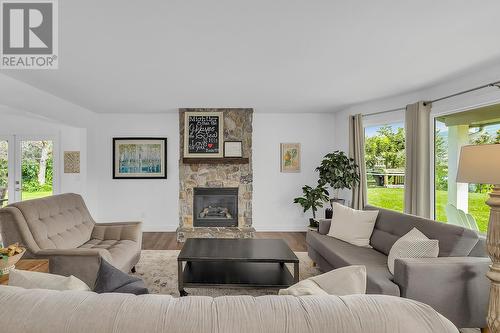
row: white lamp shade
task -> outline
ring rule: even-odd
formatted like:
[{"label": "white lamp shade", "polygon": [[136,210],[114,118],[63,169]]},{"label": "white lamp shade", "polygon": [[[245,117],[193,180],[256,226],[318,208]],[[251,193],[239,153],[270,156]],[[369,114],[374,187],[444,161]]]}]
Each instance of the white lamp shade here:
[{"label": "white lamp shade", "polygon": [[487,184],[500,185],[500,144],[489,144],[487,145],[473,145],[463,146],[461,150],[457,178],[457,182],[466,183]]}]

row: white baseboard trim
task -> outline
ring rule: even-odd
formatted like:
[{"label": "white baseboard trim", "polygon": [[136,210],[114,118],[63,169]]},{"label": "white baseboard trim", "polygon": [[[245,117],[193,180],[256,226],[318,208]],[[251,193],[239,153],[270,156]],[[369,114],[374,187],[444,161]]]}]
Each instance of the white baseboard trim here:
[{"label": "white baseboard trim", "polygon": [[150,226],[143,224],[142,229],[143,232],[175,232],[178,226],[179,225],[175,225],[155,226]]},{"label": "white baseboard trim", "polygon": [[[257,232],[304,232],[308,230],[307,226],[300,225],[296,226],[271,225],[270,225],[266,225],[261,227],[257,226],[255,228]],[[177,225],[154,226],[148,225],[143,224],[142,229],[143,232],[175,232],[178,227]]]},{"label": "white baseboard trim", "polygon": [[265,226],[254,226],[257,232],[304,232],[308,230],[308,227],[303,225],[288,226],[284,225],[267,225]]}]

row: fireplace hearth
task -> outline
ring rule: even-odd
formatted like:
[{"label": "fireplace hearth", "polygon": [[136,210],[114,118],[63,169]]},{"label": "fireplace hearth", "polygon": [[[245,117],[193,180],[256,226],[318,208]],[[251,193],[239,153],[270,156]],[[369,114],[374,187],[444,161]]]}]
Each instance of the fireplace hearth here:
[{"label": "fireplace hearth", "polygon": [[193,193],[193,227],[238,227],[238,188],[213,188],[195,187]]}]

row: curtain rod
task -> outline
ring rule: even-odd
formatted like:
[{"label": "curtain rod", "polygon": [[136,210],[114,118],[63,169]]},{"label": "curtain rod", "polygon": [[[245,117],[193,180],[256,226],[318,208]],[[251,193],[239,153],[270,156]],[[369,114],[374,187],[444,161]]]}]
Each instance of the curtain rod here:
[{"label": "curtain rod", "polygon": [[[500,88],[500,80],[498,81],[492,82],[487,84],[476,87],[462,91],[449,95],[445,96],[432,100],[428,101],[424,101],[424,105],[431,103],[431,104],[437,102],[447,99],[451,98],[471,92],[475,91],[489,87],[495,87]],[[406,107],[399,107],[401,108],[396,108],[377,112],[363,115],[363,117],[368,116],[370,116],[382,114],[393,112],[406,110]]]}]

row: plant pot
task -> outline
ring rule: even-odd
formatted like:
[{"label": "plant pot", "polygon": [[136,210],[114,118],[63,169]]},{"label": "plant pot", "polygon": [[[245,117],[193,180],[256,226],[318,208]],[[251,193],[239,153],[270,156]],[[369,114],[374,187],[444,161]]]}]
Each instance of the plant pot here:
[{"label": "plant pot", "polygon": [[319,222],[314,219],[315,218],[310,218],[309,221],[309,227],[312,228],[318,228],[319,226]]},{"label": "plant pot", "polygon": [[330,203],[333,209],[333,203],[338,203],[342,205],[345,205],[345,199],[333,198],[331,198],[330,201]]}]

